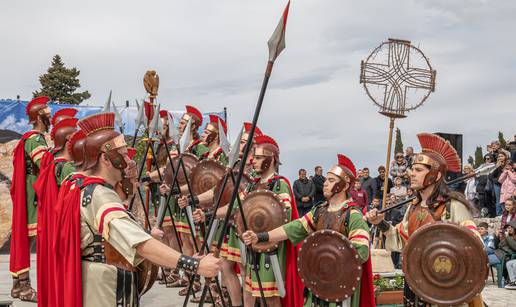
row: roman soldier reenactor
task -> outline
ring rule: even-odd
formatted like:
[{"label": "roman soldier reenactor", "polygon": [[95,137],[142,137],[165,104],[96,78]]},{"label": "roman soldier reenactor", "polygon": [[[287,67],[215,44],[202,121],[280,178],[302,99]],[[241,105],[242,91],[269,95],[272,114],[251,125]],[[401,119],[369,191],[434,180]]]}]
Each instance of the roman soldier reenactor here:
[{"label": "roman soldier reenactor", "polygon": [[[244,122],[243,127],[244,125],[244,128],[242,136],[240,143],[240,150],[239,154],[240,158],[241,159],[243,155],[245,146],[249,137],[250,129],[252,125],[252,124],[248,122]],[[250,176],[255,178],[256,174],[253,169],[252,162],[252,149],[249,153],[246,163],[246,174]],[[256,125],[255,129],[254,138],[255,138],[264,134],[262,132]]]},{"label": "roman soldier reenactor", "polygon": [[[319,298],[309,291],[303,306],[325,306],[329,307],[342,306],[374,306],[374,292],[372,282],[372,273],[370,259],[370,241],[369,228],[363,217],[360,207],[353,199],[350,193],[355,181],[357,180],[355,167],[351,160],[345,156],[338,154],[338,163],[329,170],[323,189],[324,195],[328,201],[316,206],[304,216],[269,232],[257,233],[250,231],[245,232],[242,237],[247,245],[256,244],[262,242],[279,242],[289,240],[294,246],[304,240],[309,235],[320,230],[333,230],[343,234],[347,237],[357,252],[359,260],[363,265],[361,283],[347,300],[342,302],[328,301]],[[341,259],[341,265],[347,265],[351,259]]]},{"label": "roman soldier reenactor", "polygon": [[[213,115],[210,115],[210,123],[207,124],[202,135],[201,136],[201,140],[208,150],[203,156],[206,159],[210,159],[214,160],[218,162],[224,166],[227,166],[228,162],[228,158],[220,146],[220,140],[218,128],[218,122],[220,121],[221,125],[224,129],[224,133],[227,133],[227,127],[225,121],[217,116]],[[204,204],[213,203],[214,193],[214,188],[213,188],[200,195],[196,195],[196,200],[197,204]],[[185,208],[188,204],[188,200],[187,196],[183,196],[178,199],[178,203],[181,208]]]},{"label": "roman soldier reenactor", "polygon": [[[401,251],[407,243],[414,232],[424,225],[438,221],[445,221],[465,226],[478,235],[472,213],[476,210],[461,194],[450,190],[446,185],[445,178],[447,171],[454,172],[461,172],[461,162],[458,154],[451,144],[442,138],[433,134],[424,133],[417,135],[423,151],[415,156],[411,169],[410,178],[411,188],[415,191],[417,197],[408,207],[401,223],[394,226],[384,220],[384,214],[379,214],[376,208],[366,214],[367,219],[378,227],[386,236],[385,244],[387,249],[393,251]],[[431,306],[418,296],[409,288],[418,286],[405,283],[404,296],[404,304],[408,306]],[[477,295],[469,305],[483,306],[481,298]]]},{"label": "roman soldier reenactor", "polygon": [[26,112],[33,127],[31,131],[25,133],[14,149],[13,156],[13,175],[11,189],[11,195],[13,206],[13,217],[10,253],[10,272],[13,277],[13,287],[11,291],[11,296],[26,301],[36,302],[37,298],[36,292],[31,286],[29,277],[30,263],[30,238],[37,235],[37,198],[32,186],[39,174],[40,161],[47,148],[44,133],[48,132],[50,125],[50,109],[47,105],[49,97],[37,97],[27,104]]},{"label": "roman soldier reenactor", "polygon": [[[263,293],[267,301],[267,306],[298,306],[302,305],[302,284],[297,273],[297,252],[295,246],[288,241],[279,243],[276,252],[280,269],[284,278],[285,297],[280,297],[279,286],[275,277],[274,271],[270,261],[270,255],[266,253],[261,253],[257,252],[254,257],[247,257],[247,262],[245,268],[244,306],[254,306],[256,299],[261,296],[257,277],[252,267],[257,267],[263,289]],[[253,153],[253,167],[258,175],[246,190],[246,194],[260,190],[268,190],[275,194],[280,201],[284,210],[286,210],[286,223],[299,218],[293,195],[289,181],[284,177],[278,174],[278,170],[280,163],[279,156],[280,152],[279,147],[275,140],[270,137],[265,135],[255,137],[255,145]]]},{"label": "roman soldier reenactor", "polygon": [[[177,157],[177,146],[170,136],[170,125],[174,125],[174,123],[169,121],[169,112],[166,110],[160,110],[159,116],[163,126],[164,137],[160,139],[157,149],[157,163],[163,177],[165,166],[169,163],[168,156],[170,154],[172,158]],[[163,233],[162,242],[166,244],[175,250],[179,252],[179,238],[176,237],[176,233],[173,228],[172,217],[168,209],[166,209],[162,227]],[[157,217],[157,215],[161,194],[159,188],[159,176],[157,171],[154,171],[149,174],[152,179],[151,188],[153,203],[152,210],[155,217]],[[173,287],[182,286],[181,282],[183,281],[176,270],[173,271],[168,268],[163,268],[164,275],[159,282],[160,284],[164,284],[168,287]],[[176,208],[176,197],[170,197],[169,204],[168,204],[173,215]]]},{"label": "roman soldier reenactor", "polygon": [[[224,258],[222,270],[224,282],[228,290],[231,300],[233,306],[238,306],[242,305],[242,294],[240,284],[237,273],[235,269],[235,264],[240,265],[240,271],[244,270],[241,259],[240,246],[241,248],[240,240],[237,236],[233,222],[228,227],[224,241],[219,252],[219,257]],[[215,245],[221,234],[223,223],[222,223],[227,211],[227,204],[222,204],[216,213],[216,218],[219,219],[218,228],[215,236],[211,245]],[[251,123],[244,123],[242,137],[239,146],[239,156],[242,157],[245,145],[248,139]],[[205,212],[200,209],[196,209],[193,213],[195,223],[201,222],[205,222],[210,219],[213,212]],[[256,174],[252,169],[252,150],[247,161],[246,174],[253,178]],[[260,129],[256,126],[255,131],[255,137],[263,135]],[[238,162],[235,168],[238,169]]]},{"label": "roman soldier reenactor", "polygon": [[137,174],[136,163],[130,159],[124,136],[114,130],[114,114],[109,112],[89,116],[78,122],[85,136],[83,169],[88,173],[82,180],[76,182],[63,201],[63,221],[60,234],[62,240],[57,240],[57,248],[61,253],[58,271],[64,272],[63,282],[66,288],[57,296],[63,299],[63,306],[71,307],[84,306],[138,306],[139,298],[137,281],[143,276],[137,277],[138,271],[136,267],[146,259],[158,265],[179,269],[191,274],[198,274],[208,277],[214,277],[220,269],[220,261],[211,255],[199,259],[180,254],[152,237],[144,231],[141,225],[134,220],[123,204],[120,193],[127,199],[135,187]]},{"label": "roman soldier reenactor", "polygon": [[39,177],[33,185],[38,201],[37,268],[38,266],[37,275],[39,299],[38,302],[40,306],[55,306],[56,303],[52,284],[56,282],[55,275],[55,270],[56,258],[49,253],[53,244],[52,239],[54,235],[56,225],[54,224],[57,199],[62,181],[70,174],[74,171],[73,162],[71,159],[71,153],[68,149],[67,144],[71,136],[76,130],[77,119],[57,115],[62,118],[57,120],[55,115],[52,121],[55,123],[51,132],[51,138],[54,143],[54,147],[46,152],[41,160]]},{"label": "roman soldier reenactor", "polygon": [[[209,150],[204,156],[204,159],[208,159],[216,161],[226,168],[229,160],[220,145],[220,139],[221,131],[219,131],[219,122],[223,133],[227,135],[227,125],[225,121],[216,115],[209,115],[210,122],[206,124],[201,139],[203,143]],[[203,207],[205,207],[213,204],[214,200],[214,195],[215,185],[214,187],[199,195],[195,195],[196,205]],[[240,288],[240,284],[233,270],[231,277],[236,277],[236,283],[232,283],[235,279],[231,279],[231,281],[225,283],[230,292],[238,293],[238,297],[232,297],[232,303],[236,306],[241,305],[237,301],[241,301]],[[182,196],[178,201],[179,207],[183,209],[190,204],[186,196]],[[215,299],[220,301],[221,297],[212,290]],[[199,298],[193,298],[191,302],[200,302]],[[197,223],[201,222],[206,222],[206,220],[201,221],[199,220],[195,221],[195,215],[193,220]],[[226,280],[227,274],[224,275],[224,280]],[[196,211],[203,211],[200,209],[196,209]],[[216,303],[217,304],[221,304],[220,302]],[[216,236],[214,242],[217,239]]]},{"label": "roman soldier reenactor", "polygon": [[[200,160],[205,158],[210,150],[202,143],[197,130],[202,126],[203,120],[202,113],[195,107],[188,105],[186,107],[186,111],[183,115],[179,123],[179,132],[182,136],[186,128],[189,121],[191,120],[190,135],[188,138],[190,142],[186,149],[185,153],[189,153],[194,155]],[[182,212],[176,213],[176,228],[182,237],[183,251],[186,255],[193,255],[194,251],[193,238],[191,237],[190,228],[187,219],[187,215],[185,210],[179,210]],[[187,195],[189,192],[187,186],[185,185],[180,188],[182,195]],[[200,291],[200,283],[196,282],[194,287],[194,291]],[[180,294],[186,295],[187,289],[180,290]],[[198,230],[196,233],[199,234]]]}]

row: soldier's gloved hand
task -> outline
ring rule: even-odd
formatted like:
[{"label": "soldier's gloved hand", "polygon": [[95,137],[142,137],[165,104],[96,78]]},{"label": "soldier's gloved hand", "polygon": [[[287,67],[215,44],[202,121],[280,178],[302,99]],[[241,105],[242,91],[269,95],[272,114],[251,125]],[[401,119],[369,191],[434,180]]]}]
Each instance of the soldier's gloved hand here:
[{"label": "soldier's gloved hand", "polygon": [[258,243],[258,237],[256,233],[250,230],[248,230],[242,234],[242,241],[243,241],[245,245],[252,245]]},{"label": "soldier's gloved hand", "polygon": [[205,222],[206,218],[204,217],[206,217],[202,209],[196,209],[193,213],[193,215],[194,223],[198,223]]},{"label": "soldier's gloved hand", "polygon": [[221,271],[222,265],[222,259],[216,257],[211,253],[201,258],[197,272],[197,274],[198,274],[205,277],[215,277]]},{"label": "soldier's gloved hand", "polygon": [[153,227],[151,230],[151,236],[156,239],[158,240],[162,240],[163,236],[164,236],[164,232],[160,229],[156,227]]},{"label": "soldier's gloved hand", "polygon": [[136,180],[138,176],[138,171],[136,162],[133,160],[131,160],[127,162],[127,166],[125,170],[126,176],[131,179]]},{"label": "soldier's gloved hand", "polygon": [[180,196],[182,197],[178,198],[178,203],[179,207],[183,209],[184,208],[188,206],[189,205],[188,198],[187,196]]},{"label": "soldier's gloved hand", "polygon": [[149,176],[145,176],[141,178],[141,182],[144,183],[148,183],[152,182],[152,178]]},{"label": "soldier's gloved hand", "polygon": [[378,213],[378,209],[375,208],[366,213],[366,217],[368,221],[372,224],[377,225],[383,221],[384,219],[385,214],[380,214]]},{"label": "soldier's gloved hand", "polygon": [[169,193],[171,189],[170,190],[170,186],[164,183],[160,186],[160,192],[162,195],[167,194]]}]

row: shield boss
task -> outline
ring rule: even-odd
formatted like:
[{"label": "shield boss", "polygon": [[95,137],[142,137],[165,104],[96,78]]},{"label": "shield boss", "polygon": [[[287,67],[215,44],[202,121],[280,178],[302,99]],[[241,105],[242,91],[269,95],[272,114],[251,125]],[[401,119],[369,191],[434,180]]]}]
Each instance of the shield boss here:
[{"label": "shield boss", "polygon": [[473,232],[465,227],[450,223],[442,222],[437,222],[423,226],[413,233],[403,251],[403,269],[406,281],[414,293],[425,300],[433,304],[446,305],[457,305],[468,302],[475,296],[481,292],[484,287],[488,273],[488,264],[483,245]]},{"label": "shield boss", "polygon": [[[288,222],[287,214],[287,210],[272,191],[264,190],[258,190],[248,194],[242,205],[243,209],[249,229],[257,233],[270,231]],[[254,250],[261,253],[270,252],[278,248],[278,243],[264,242],[253,245]],[[235,217],[238,235],[241,236],[244,231],[244,225],[239,211],[237,210]]]},{"label": "shield boss", "polygon": [[340,302],[346,300],[354,293],[362,275],[362,267],[357,252],[345,235],[333,230],[319,230],[309,235],[303,242],[298,254],[298,271],[302,280],[305,285],[313,294],[319,298],[329,302]]}]

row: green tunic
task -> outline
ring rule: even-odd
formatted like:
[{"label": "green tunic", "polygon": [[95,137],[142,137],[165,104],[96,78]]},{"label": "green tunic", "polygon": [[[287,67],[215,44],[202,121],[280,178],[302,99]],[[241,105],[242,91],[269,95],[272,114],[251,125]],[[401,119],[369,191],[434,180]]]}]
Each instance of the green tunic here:
[{"label": "green tunic", "polygon": [[[242,243],[238,236],[234,224],[229,224],[227,231],[226,237],[220,251],[220,256],[232,262],[241,263],[241,249]],[[258,178],[260,177],[252,167],[246,174],[252,179]],[[219,227],[217,234],[217,238],[220,237],[222,230],[220,224],[223,223],[223,219],[219,221]],[[236,201],[235,203],[232,212],[233,215],[238,208]],[[243,195],[241,192],[240,199],[243,200]],[[238,168],[238,166],[241,161],[238,162],[236,168]]]},{"label": "green tunic", "polygon": [[[320,210],[324,207],[328,207],[327,211],[334,212],[341,210],[351,210],[349,214],[349,223],[346,229],[348,239],[349,239],[357,252],[361,263],[366,262],[369,257],[369,228],[367,224],[364,220],[361,211],[354,208],[350,207],[351,201],[349,200],[329,209],[327,202],[315,207],[308,213],[306,215],[283,226],[283,227],[289,239],[295,246],[303,240],[310,234],[316,231],[316,224],[314,221],[314,214],[316,214],[316,210]],[[360,282],[351,298],[351,302],[350,306],[356,307],[359,306],[360,292]],[[304,306],[312,306],[313,301],[317,300],[310,291],[306,300]],[[328,303],[327,307],[335,307],[336,303]],[[347,260],[343,259],[344,263]]]},{"label": "green tunic", "polygon": [[39,133],[35,133],[26,140],[24,145],[26,169],[26,191],[27,213],[27,227],[28,225],[29,236],[35,236],[37,231],[37,201],[35,192],[33,186],[37,179],[37,174],[39,174],[40,161],[44,154],[48,148],[43,134]]},{"label": "green tunic", "polygon": [[56,180],[58,187],[60,187],[63,181],[70,175],[74,172],[75,172],[75,168],[73,164],[73,162],[68,161],[65,161],[61,162],[57,162],[56,165],[55,170],[55,174]]},{"label": "green tunic", "polygon": [[[292,197],[290,187],[286,181],[275,174],[273,174],[267,181],[257,184],[254,183],[250,184],[248,191],[263,189],[263,183],[275,194],[285,207],[287,210],[287,219],[291,221],[291,207]],[[259,265],[258,274],[259,274],[265,297],[272,297],[279,296],[278,286],[277,285],[272,266],[270,264],[269,256],[261,253],[256,253],[256,258],[254,259]],[[252,258],[249,254],[247,258],[245,282],[245,290],[250,293],[255,297],[260,297],[260,289],[257,277],[252,267]],[[286,255],[286,242],[282,242],[278,244],[277,254],[278,260],[283,277],[285,281]]]}]

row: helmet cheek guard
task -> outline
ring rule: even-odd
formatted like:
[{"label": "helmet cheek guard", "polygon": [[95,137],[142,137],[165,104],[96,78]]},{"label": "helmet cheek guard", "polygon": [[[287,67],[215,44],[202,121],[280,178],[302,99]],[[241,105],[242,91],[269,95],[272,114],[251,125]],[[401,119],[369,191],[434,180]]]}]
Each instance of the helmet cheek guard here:
[{"label": "helmet cheek guard", "polygon": [[423,182],[423,186],[427,187],[437,182],[439,177],[438,176],[440,172],[442,180],[447,171],[446,162],[441,156],[431,152],[424,152],[416,155],[414,164],[421,164],[429,167],[430,171],[426,175]]},{"label": "helmet cheek guard", "polygon": [[333,186],[331,191],[333,196],[334,195],[337,194],[343,191],[346,187],[346,181],[342,179],[340,181],[336,182]]}]

